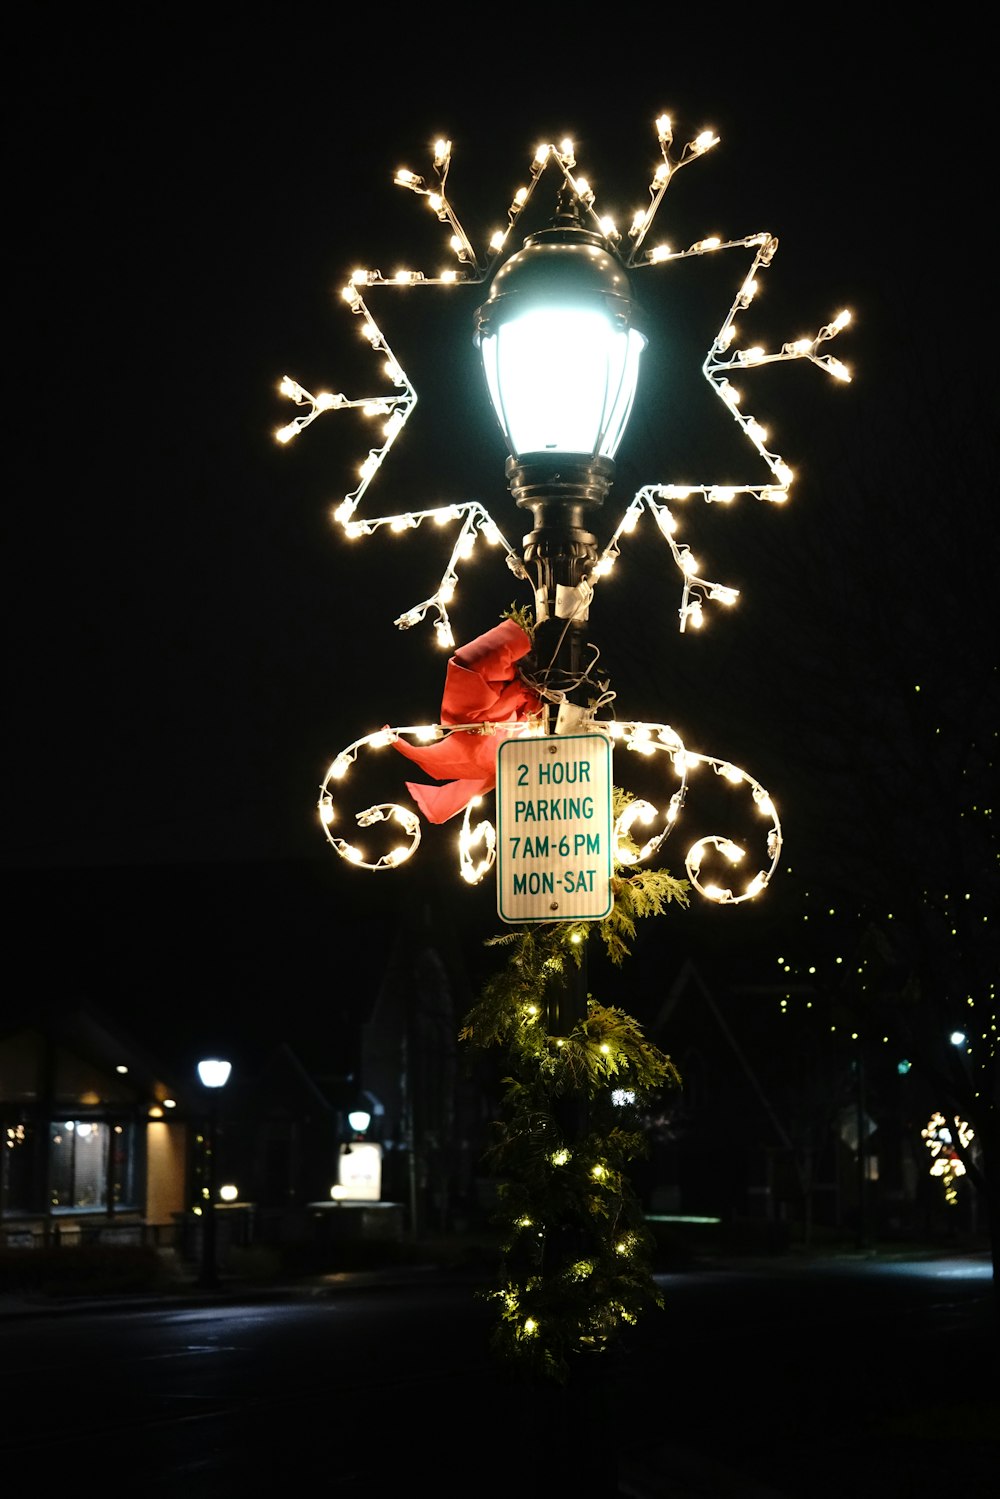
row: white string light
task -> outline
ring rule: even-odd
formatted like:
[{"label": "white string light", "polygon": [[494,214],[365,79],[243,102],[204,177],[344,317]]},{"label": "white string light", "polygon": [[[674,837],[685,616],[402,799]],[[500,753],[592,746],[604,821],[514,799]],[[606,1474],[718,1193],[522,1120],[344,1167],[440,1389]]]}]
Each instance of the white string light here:
[{"label": "white string light", "polygon": [[[617,558],[620,536],[635,527],[644,509],[652,513],[683,576],[680,631],[703,624],[705,601],[734,604],[739,591],[701,577],[685,546],[674,540],[672,516],[658,500],[699,495],[708,502],[728,503],[742,493],[779,503],[787,498],[795,474],[771,447],[767,428],[742,409],[742,394],[728,376],[774,362],[806,359],[843,382],[851,378],[847,367],[820,348],[849,324],[850,313],[842,312],[812,336],[784,342],[771,354],[758,346],[739,347],[735,320],[754,300],[762,273],[772,264],[779,241],[767,232],[728,241],[710,235],[677,252],[664,244],[642,249],[666,190],[676,173],[719,143],[719,137],[707,129],[686,144],[678,158],[671,155],[673,128],[669,115],[662,115],[654,122],[661,156],[649,186],[650,204],[634,215],[625,244],[611,217],[597,213],[593,192],[585,178],[577,175],[573,141],[538,146],[531,163],[528,182],[516,191],[508,207],[506,228],[490,233],[485,253],[477,253],[446,194],[453,143],[440,138],[433,148],[433,185],[405,167],[396,171],[394,182],[421,197],[449,231],[449,247],[458,264],[433,276],[404,268],[387,277],[377,270],[356,270],[342,293],[373,351],[384,356],[385,370],[397,393],[352,400],[341,393],[312,395],[286,375],[279,391],[307,410],[275,434],[287,443],[326,410],[359,409],[371,417],[385,417],[381,441],[370,449],[359,470],[359,484],[335,507],[334,518],[348,536],[368,535],[384,524],[405,532],[429,516],[440,516],[443,507],[355,521],[356,509],[416,404],[416,393],[363,299],[360,288],[469,285],[486,281],[505,254],[511,233],[550,164],[575,194],[596,230],[616,246],[626,267],[638,269],[717,252],[752,249],[755,255],[702,365],[702,373],[772,476],[769,483],[653,485],[640,488],[594,569],[593,582],[608,572]],[[436,640],[445,649],[454,644],[446,606],[457,587],[456,559],[471,530],[501,540],[509,567],[521,578],[526,576],[519,558],[480,504],[469,501],[443,508],[463,522],[458,541],[434,595],[396,616],[397,627],[408,628],[433,611]]]},{"label": "white string light", "polygon": [[767,887],[778,865],[782,844],[780,822],[772,798],[760,783],[746,771],[729,761],[691,751],[684,751],[685,759],[689,769],[699,764],[711,765],[716,772],[734,786],[744,785],[749,788],[756,811],[771,822],[765,837],[769,866],[752,874],[737,894],[731,886],[701,879],[702,865],[708,850],[713,848],[734,867],[741,863],[746,851],[733,840],[717,834],[705,835],[692,844],[685,857],[686,870],[691,883],[703,897],[720,904],[738,904],[754,898]]},{"label": "white string light", "polygon": [[[471,813],[482,805],[482,798],[478,796],[472,799],[465,808],[459,842],[460,858],[460,871],[463,878],[468,884],[478,884],[493,866],[496,856],[496,833],[493,824],[484,819],[473,827],[471,823]],[[485,851],[478,860],[473,860],[473,853],[481,844]]]},{"label": "white string light", "polygon": [[371,534],[380,527],[389,526],[391,531],[398,534],[415,528],[428,519],[442,525],[457,521],[461,523],[450,557],[435,592],[428,598],[408,609],[394,621],[398,628],[407,629],[420,622],[430,610],[434,610],[437,642],[443,649],[453,649],[455,644],[447,607],[457,588],[459,562],[471,559],[478,541],[482,539],[490,547],[500,546],[505,553],[507,564],[516,575],[523,578],[527,576],[518,554],[502,534],[490,515],[478,501],[468,501],[405,514],[347,521],[344,531],[351,539]]},{"label": "white string light", "polygon": [[662,828],[637,848],[633,836],[633,827],[637,823],[647,826],[654,824],[661,814],[653,804],[644,799],[633,800],[616,821],[613,832],[613,855],[619,865],[628,866],[645,861],[656,853],[676,821],[686,796],[688,763],[682,740],[670,726],[653,723],[612,721],[607,726],[613,741],[623,744],[626,749],[648,757],[664,751],[669,757],[672,769],[680,783],[669,798]]},{"label": "white string light", "polygon": [[[685,486],[646,486],[637,492],[616,531],[598,559],[594,569],[595,580],[611,571],[619,557],[621,536],[632,532],[645,509],[652,514],[661,534],[665,539],[683,579],[680,619],[681,632],[690,624],[695,629],[703,623],[702,605],[705,599],[728,606],[734,605],[739,596],[739,590],[704,578],[697,571],[698,564],[686,544],[679,543],[676,538],[677,525],[672,512],[661,501],[665,499],[685,500],[691,493],[700,492]],[[735,495],[736,489],[716,487],[700,491],[709,502],[728,503]]]}]

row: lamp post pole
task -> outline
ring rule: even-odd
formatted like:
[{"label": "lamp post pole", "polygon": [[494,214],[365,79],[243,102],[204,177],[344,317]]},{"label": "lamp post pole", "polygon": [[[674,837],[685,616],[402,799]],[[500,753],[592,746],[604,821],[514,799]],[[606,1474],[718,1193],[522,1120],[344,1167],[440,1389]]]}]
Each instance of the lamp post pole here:
[{"label": "lamp post pole", "polygon": [[209,1093],[209,1120],[206,1141],[207,1182],[202,1204],[203,1227],[200,1284],[205,1289],[216,1289],[218,1285],[216,1222],[215,1214],[217,1170],[218,1105],[219,1093],[228,1081],[231,1071],[231,1063],[215,1058],[198,1062],[198,1073],[200,1080]]},{"label": "lamp post pole", "polygon": [[[517,504],[533,511],[534,530],[523,539],[522,562],[534,573],[536,607],[544,616],[536,625],[532,657],[536,678],[544,693],[563,694],[569,707],[556,717],[556,731],[568,731],[575,724],[574,707],[585,711],[586,671],[586,609],[578,602],[569,605],[573,612],[563,617],[559,612],[563,600],[581,601],[588,573],[597,556],[595,535],[583,526],[586,505],[600,504],[600,499],[581,499],[576,493],[570,465],[554,460],[524,466],[512,458],[507,465],[508,482]],[[548,1034],[565,1037],[587,1016],[587,966],[585,945],[579,963],[566,966],[558,983],[550,984],[542,1000]],[[571,491],[565,498],[554,492],[564,485]]]},{"label": "lamp post pole", "polygon": [[[623,265],[603,236],[582,226],[580,199],[567,185],[560,194],[551,226],[530,237],[498,272],[477,318],[477,335],[491,397],[510,451],[505,475],[516,505],[531,512],[534,528],[523,538],[521,562],[534,590],[533,649],[520,668],[545,705],[545,733],[591,733],[600,690],[591,677],[587,636],[593,571],[599,554],[591,519],[612,487],[616,451],[632,407],[644,337],[634,325],[635,309]],[[617,1462],[613,1443],[595,1447],[590,1436],[607,1414],[610,1393],[606,1360],[575,1359],[571,1380],[537,1402],[553,1434],[546,1447],[551,1471],[540,1475],[546,1492],[564,1488],[612,1497],[617,1491]],[[584,1024],[589,1013],[586,938],[538,997],[547,1035],[566,1038]],[[564,1223],[546,1235],[543,1269],[553,1282],[589,1253],[589,1226],[583,1221]],[[586,1097],[555,1091],[550,1108],[561,1137],[576,1148],[592,1126]]]}]

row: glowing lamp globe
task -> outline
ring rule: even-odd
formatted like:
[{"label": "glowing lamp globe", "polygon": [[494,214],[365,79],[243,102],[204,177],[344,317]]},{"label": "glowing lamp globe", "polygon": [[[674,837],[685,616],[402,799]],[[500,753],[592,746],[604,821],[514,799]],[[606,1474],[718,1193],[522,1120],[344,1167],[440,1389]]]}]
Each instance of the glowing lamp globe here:
[{"label": "glowing lamp globe", "polygon": [[232,1063],[219,1059],[204,1059],[197,1064],[197,1069],[200,1081],[205,1087],[213,1089],[224,1087],[228,1081],[232,1070]]},{"label": "glowing lamp globe", "polygon": [[550,227],[530,236],[494,277],[487,300],[478,311],[476,335],[489,394],[510,453],[508,471],[518,503],[529,503],[535,484],[547,480],[574,486],[565,497],[600,501],[610,486],[614,458],[633,405],[645,336],[635,325],[636,311],[625,269],[602,236],[581,226],[579,199],[566,190]]}]

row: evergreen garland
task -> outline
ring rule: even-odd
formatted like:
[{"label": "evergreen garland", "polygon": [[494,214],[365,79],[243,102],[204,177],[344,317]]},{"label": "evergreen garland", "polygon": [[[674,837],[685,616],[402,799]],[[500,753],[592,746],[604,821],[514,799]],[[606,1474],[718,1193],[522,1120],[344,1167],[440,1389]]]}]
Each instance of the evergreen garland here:
[{"label": "evergreen garland", "polygon": [[[662,1088],[679,1086],[680,1078],[671,1060],[648,1041],[634,1018],[587,995],[586,1016],[568,1036],[550,1036],[544,1027],[545,993],[581,962],[591,932],[602,941],[609,959],[619,967],[629,955],[638,919],[662,913],[671,901],[687,905],[689,884],[662,871],[617,868],[612,880],[613,907],[603,920],[537,924],[490,939],[487,945],[508,949],[506,965],[488,980],[460,1032],[460,1039],[479,1048],[505,1047],[509,1065],[495,1139],[485,1156],[498,1181],[498,1209],[494,1220],[504,1233],[498,1286],[486,1294],[499,1308],[491,1343],[493,1351],[527,1376],[565,1383],[575,1354],[605,1351],[621,1329],[663,1301],[651,1272],[652,1241],[638,1199],[625,1173],[629,1162],[646,1153],[647,1141],[640,1129],[626,1127],[631,1117]],[[615,817],[632,798],[615,787]],[[632,1100],[626,1107],[612,1100],[616,1089]]]}]

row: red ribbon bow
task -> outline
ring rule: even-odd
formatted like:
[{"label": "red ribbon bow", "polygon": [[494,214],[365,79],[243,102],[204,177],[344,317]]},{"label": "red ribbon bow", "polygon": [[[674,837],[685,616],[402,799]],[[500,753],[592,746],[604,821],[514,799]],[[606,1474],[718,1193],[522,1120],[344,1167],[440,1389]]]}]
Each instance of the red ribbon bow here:
[{"label": "red ribbon bow", "polygon": [[449,660],[441,710],[441,723],[487,723],[498,726],[496,734],[457,730],[445,739],[429,746],[413,746],[397,738],[393,747],[435,778],[449,783],[434,787],[407,781],[407,788],[427,820],[438,825],[464,809],[472,798],[494,788],[496,781],[496,755],[499,742],[509,730],[502,727],[522,722],[541,709],[541,700],[518,677],[515,664],[532,648],[529,636],[510,618],[458,650]]}]

